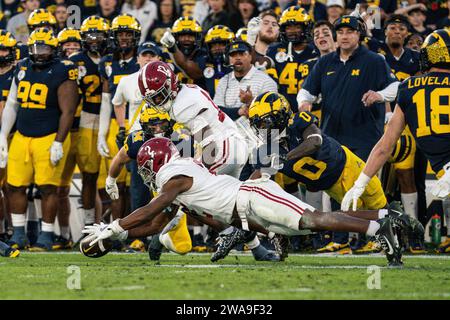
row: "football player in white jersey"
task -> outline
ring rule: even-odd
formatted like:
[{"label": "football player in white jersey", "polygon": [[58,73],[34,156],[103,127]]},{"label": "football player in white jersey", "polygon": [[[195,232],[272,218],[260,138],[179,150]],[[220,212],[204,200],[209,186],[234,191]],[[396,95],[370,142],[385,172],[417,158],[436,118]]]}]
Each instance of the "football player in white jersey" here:
[{"label": "football player in white jersey", "polygon": [[214,175],[200,162],[192,158],[181,158],[175,145],[168,138],[153,138],[144,143],[139,151],[137,159],[140,174],[145,184],[158,190],[159,194],[148,204],[122,219],[118,219],[106,227],[87,229],[92,245],[102,239],[110,238],[114,239],[132,229],[143,225],[153,220],[160,212],[173,203],[182,205],[205,216],[211,216],[217,220],[243,228],[271,234],[295,235],[300,234],[302,229],[340,231],[365,233],[376,238],[385,251],[389,266],[402,266],[401,249],[394,234],[394,228],[405,230],[412,228],[405,215],[391,209],[383,209],[375,211],[321,212],[286,192],[266,175],[242,182],[235,178],[225,175]]},{"label": "football player in white jersey", "polygon": [[[138,77],[138,85],[142,96],[149,106],[163,112],[168,112],[171,119],[183,125],[185,129],[189,130],[194,139],[202,149],[201,160],[212,174],[225,174],[238,178],[249,156],[249,148],[246,141],[240,134],[236,125],[213,101],[207,92],[196,85],[184,84],[179,83],[175,74],[168,64],[159,61],[149,63],[142,68]],[[245,233],[247,247],[252,250],[256,260],[264,260],[277,261],[281,258],[272,254],[260,244],[259,240],[255,233]],[[224,226],[224,230],[220,234],[219,247],[211,259],[215,261],[224,258],[232,248],[231,238],[240,231],[235,228]]]}]

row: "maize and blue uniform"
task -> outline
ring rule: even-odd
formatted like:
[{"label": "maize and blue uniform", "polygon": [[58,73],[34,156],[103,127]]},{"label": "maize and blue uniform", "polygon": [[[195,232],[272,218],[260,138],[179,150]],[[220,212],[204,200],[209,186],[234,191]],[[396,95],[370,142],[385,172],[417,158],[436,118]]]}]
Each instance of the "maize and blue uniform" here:
[{"label": "maize and blue uniform", "polygon": [[231,67],[226,67],[223,62],[219,61],[217,62],[213,61],[207,54],[205,55],[199,55],[195,60],[199,67],[203,72],[204,79],[205,85],[210,97],[214,97],[216,89],[220,79],[225,75],[232,71]]},{"label": "maize and blue uniform", "polygon": [[50,161],[50,148],[55,139],[59,126],[59,122],[61,113],[59,105],[57,92],[60,85],[68,80],[76,81],[78,75],[77,68],[71,61],[56,59],[48,66],[38,71],[32,67],[32,63],[28,57],[18,64],[14,78],[17,85],[17,100],[19,104],[16,123],[17,129],[11,142],[7,172],[7,182],[15,187],[26,186],[34,182],[38,185],[59,185],[70,144],[70,133],[63,144],[64,155],[57,165],[53,166]]},{"label": "maize and blue uniform", "polygon": [[444,174],[443,166],[450,161],[450,77],[448,73],[431,72],[425,75],[411,77],[400,84],[397,98],[397,102],[404,114],[406,123],[409,127],[416,141],[418,148],[423,152],[430,162],[432,168],[438,178]]},{"label": "maize and blue uniform", "polygon": [[0,75],[0,101],[6,101],[9,93],[15,71],[15,67],[13,67],[13,68],[4,74]]},{"label": "maize and blue uniform", "polygon": [[[305,185],[308,191],[315,192],[324,190],[335,200],[340,203],[347,191],[351,188],[364,167],[365,163],[347,148],[341,145],[334,139],[325,134],[322,134],[322,144],[319,150],[313,154],[297,159],[285,161],[279,172]],[[286,155],[289,151],[294,149],[303,142],[303,132],[311,125],[318,125],[318,120],[312,113],[306,112],[301,112],[296,114],[290,119],[286,137],[282,138],[282,142],[279,147],[279,151],[281,155]],[[378,177],[373,177],[367,187],[358,204],[360,208],[371,209],[378,209],[383,208],[386,204],[386,199]],[[264,160],[259,160],[257,168],[264,166]],[[271,150],[266,154],[272,154]]]},{"label": "maize and blue uniform", "polygon": [[88,56],[87,52],[83,51],[71,56],[70,59],[78,68],[78,82],[82,98],[82,109],[80,114],[80,118],[77,142],[77,153],[79,161],[78,164],[80,171],[94,174],[99,172],[100,162],[101,158],[97,150],[97,143],[99,119],[102,91],[102,84],[97,64]]},{"label": "maize and blue uniform", "polygon": [[[118,85],[121,78],[127,75],[137,72],[140,68],[135,56],[128,62],[122,62],[114,59],[112,54],[109,54],[102,58],[99,64],[99,71],[101,78],[108,80],[109,90],[111,97],[114,97]],[[111,159],[103,158],[101,159],[99,176],[98,181],[98,189],[104,189],[106,178],[109,170],[110,162],[113,157],[118,153],[119,149],[115,140],[119,131],[119,127],[115,118],[114,110],[112,110],[111,121],[107,138],[107,142],[110,153]],[[125,183],[127,179],[127,172],[125,167],[121,172],[117,180],[120,183]]]},{"label": "maize and blue uniform", "polygon": [[293,112],[297,112],[297,95],[302,87],[304,81],[311,71],[308,64],[305,62],[318,56],[317,52],[313,46],[307,46],[302,52],[298,53],[292,49],[292,61],[288,56],[288,45],[284,43],[277,43],[270,45],[267,51],[267,55],[272,61],[272,67],[266,71],[278,84],[279,92],[285,96],[291,107]]}]

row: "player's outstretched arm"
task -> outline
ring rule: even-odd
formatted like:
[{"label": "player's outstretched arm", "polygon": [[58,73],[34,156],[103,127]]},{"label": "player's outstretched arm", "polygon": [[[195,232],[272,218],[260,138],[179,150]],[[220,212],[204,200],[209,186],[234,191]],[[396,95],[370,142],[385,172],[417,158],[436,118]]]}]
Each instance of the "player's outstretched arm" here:
[{"label": "player's outstretched arm", "polygon": [[372,178],[384,164],[388,159],[400,136],[405,127],[405,120],[404,115],[400,107],[397,104],[393,115],[386,127],[385,133],[372,150],[367,161],[366,165],[351,189],[346,193],[341,203],[341,209],[345,211],[349,210],[351,203],[353,210],[356,210],[359,197],[363,194],[366,187]]},{"label": "player's outstretched arm", "polygon": [[191,177],[183,176],[177,176],[172,178],[164,184],[158,196],[152,199],[149,204],[136,210],[132,213],[119,221],[120,226],[125,230],[128,230],[139,226],[153,220],[156,215],[172,204],[178,195],[188,190],[192,187],[193,180]]}]

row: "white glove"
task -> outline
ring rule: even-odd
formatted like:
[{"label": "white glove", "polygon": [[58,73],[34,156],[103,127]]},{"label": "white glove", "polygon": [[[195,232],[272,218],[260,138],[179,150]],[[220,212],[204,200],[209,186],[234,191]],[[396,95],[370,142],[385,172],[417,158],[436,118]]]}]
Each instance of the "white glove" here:
[{"label": "white glove", "polygon": [[0,134],[0,168],[5,168],[7,164],[8,152],[8,145],[7,138],[2,134]]},{"label": "white glove", "polygon": [[174,36],[172,34],[171,30],[168,28],[165,32],[160,41],[162,45],[166,47],[167,48],[172,48],[175,44],[176,41]]},{"label": "white glove", "polygon": [[54,141],[51,146],[50,151],[50,160],[53,166],[56,166],[61,159],[62,159],[64,154],[63,149],[63,143],[56,141]]},{"label": "white glove", "polygon": [[[83,234],[87,234],[89,235],[85,238],[87,239],[89,237],[91,241],[95,240],[109,225],[102,222],[100,224],[96,224],[87,226],[86,225],[82,231]],[[122,241],[127,239],[128,235],[128,231],[124,231],[122,232],[116,236],[112,236],[110,240],[118,240]]]},{"label": "white glove", "polygon": [[257,61],[255,61],[255,68],[261,71],[266,71],[268,65],[267,61],[265,61],[261,64]]},{"label": "white glove", "polygon": [[435,196],[439,198],[446,198],[450,193],[450,162],[448,162],[445,166],[444,164],[443,170],[445,171],[444,175],[440,178],[432,188],[431,193]]},{"label": "white glove", "polygon": [[348,15],[352,16],[356,17],[358,17],[356,18],[361,17],[360,6],[359,2],[358,4],[356,4],[354,11],[353,11]]},{"label": "white glove", "polygon": [[116,183],[116,178],[113,178],[108,175],[106,179],[105,188],[106,191],[112,200],[116,200],[119,199],[119,192],[118,187]]},{"label": "white glove", "polygon": [[248,22],[247,27],[247,42],[252,46],[254,46],[258,35],[260,30],[261,17],[254,17]]},{"label": "white glove", "polygon": [[364,192],[367,185],[370,182],[371,178],[366,175],[362,172],[358,178],[355,182],[353,186],[345,195],[341,203],[341,210],[346,211],[348,211],[351,203],[353,204],[352,208],[353,212],[357,210],[357,204],[358,200]]},{"label": "white glove", "polygon": [[109,149],[106,140],[105,136],[99,134],[97,144],[97,149],[99,153],[102,157],[109,158]]},{"label": "white glove", "polygon": [[[119,239],[120,234],[126,231],[119,225],[119,219],[116,219],[110,224],[103,228],[100,227],[100,232],[94,231],[95,239],[88,244],[91,246],[97,243],[98,241],[110,238],[113,240]],[[84,228],[89,230],[87,227]]]}]

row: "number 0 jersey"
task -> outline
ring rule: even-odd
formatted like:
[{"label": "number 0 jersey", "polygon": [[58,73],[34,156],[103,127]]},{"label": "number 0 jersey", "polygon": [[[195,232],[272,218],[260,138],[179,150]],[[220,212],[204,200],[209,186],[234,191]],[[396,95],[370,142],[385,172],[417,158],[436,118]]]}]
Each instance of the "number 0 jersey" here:
[{"label": "number 0 jersey", "polygon": [[[309,191],[317,191],[330,189],[338,180],[341,175],[346,163],[346,155],[341,145],[334,139],[322,133],[322,144],[319,150],[313,154],[297,159],[286,161],[283,166],[279,171],[289,177],[299,182],[304,184]],[[282,139],[282,143],[279,147],[280,154],[285,155],[303,142],[303,133],[307,127],[318,122],[317,118],[312,114],[308,112],[301,112],[296,114],[291,118],[289,126],[287,130],[287,137]],[[268,164],[261,163],[259,159],[258,168]],[[270,155],[272,151],[268,150]]]},{"label": "number 0 jersey", "polygon": [[398,94],[397,101],[405,116],[406,123],[409,127],[416,141],[418,146],[424,153],[429,160],[433,170],[437,173],[441,170],[446,163],[450,161],[450,73],[443,73],[433,72],[422,76],[411,77],[400,84]]},{"label": "number 0 jersey", "polygon": [[77,68],[71,61],[57,59],[50,65],[40,70],[33,68],[30,59],[26,58],[20,62],[16,69],[14,79],[17,85],[17,100],[20,106],[17,115],[17,130],[23,135],[29,137],[42,137],[54,133],[58,131],[60,114],[61,114],[57,92],[60,85],[67,80],[76,80],[78,76]]}]

